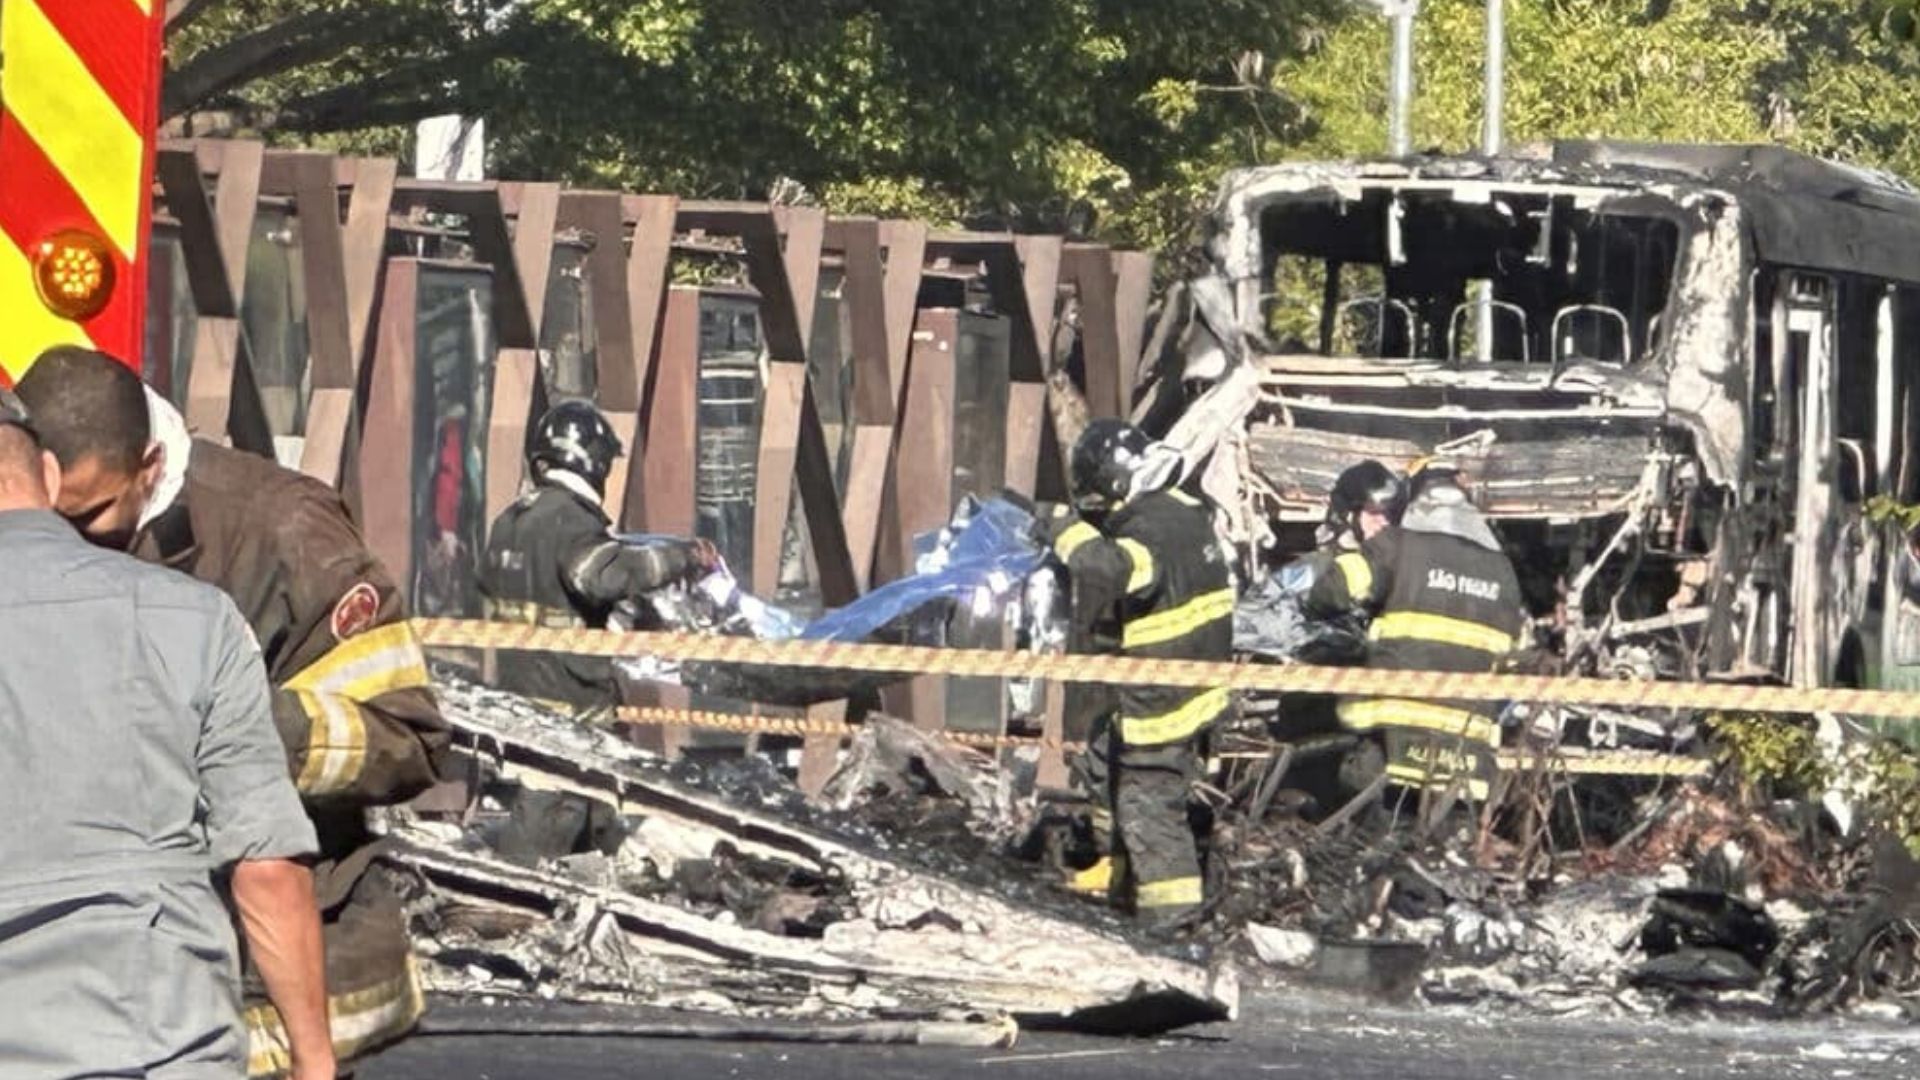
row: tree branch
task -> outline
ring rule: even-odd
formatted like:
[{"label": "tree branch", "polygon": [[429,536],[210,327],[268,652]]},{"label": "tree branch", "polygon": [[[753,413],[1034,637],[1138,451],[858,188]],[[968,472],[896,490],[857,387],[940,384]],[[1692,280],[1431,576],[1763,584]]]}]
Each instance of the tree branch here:
[{"label": "tree branch", "polygon": [[372,98],[346,103],[335,103],[326,110],[309,113],[283,113],[276,125],[280,130],[316,134],[413,124],[430,117],[462,111],[463,102],[459,94],[448,94],[440,96],[392,100]]},{"label": "tree branch", "polygon": [[212,0],[168,0],[165,16],[164,28],[169,33],[186,28],[198,19],[214,1]]},{"label": "tree branch", "polygon": [[279,129],[307,133],[333,132],[373,126],[413,122],[426,117],[458,110],[474,96],[458,77],[474,60],[464,54],[414,66],[294,99],[277,110],[271,124]]},{"label": "tree branch", "polygon": [[[233,87],[336,55],[350,45],[376,39],[393,24],[387,20],[366,12],[352,14],[323,10],[306,12],[199,53],[184,66],[169,73],[163,86],[162,116],[171,118]],[[196,0],[182,0],[190,7]]]},{"label": "tree branch", "polygon": [[419,95],[389,99],[381,96],[378,88],[357,84],[278,107],[253,104],[231,97],[206,108],[199,108],[165,121],[159,129],[162,139],[249,137],[272,131],[310,135],[413,123],[428,117],[458,111],[466,104],[458,94]]}]

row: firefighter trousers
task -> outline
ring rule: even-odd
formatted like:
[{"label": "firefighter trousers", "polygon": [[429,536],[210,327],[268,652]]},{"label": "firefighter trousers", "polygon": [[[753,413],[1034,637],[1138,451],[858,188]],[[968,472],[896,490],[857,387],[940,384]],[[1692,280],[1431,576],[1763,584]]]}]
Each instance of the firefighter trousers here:
[{"label": "firefighter trousers", "polygon": [[[1200,768],[1200,736],[1180,742],[1146,747],[1124,746],[1109,716],[1096,721],[1086,753],[1078,763],[1082,781],[1089,790],[1104,793],[1112,822],[1111,850],[1116,862],[1115,891],[1131,887],[1133,908],[1139,916],[1161,922],[1191,912],[1202,903],[1204,888],[1194,814],[1190,794]],[[1117,872],[1123,862],[1127,873]]]},{"label": "firefighter trousers", "polygon": [[[335,1052],[342,1067],[405,1036],[425,1012],[424,994],[409,942],[401,896],[402,878],[388,867],[374,863],[375,848],[369,847],[337,862],[324,862],[316,867],[316,899],[321,909],[329,1014]],[[247,970],[242,1014],[250,1043],[248,1075],[255,1078],[285,1076],[291,1065],[290,1042],[277,1010],[268,1001],[256,970]]]},{"label": "firefighter trousers", "polygon": [[1408,791],[1439,795],[1449,792],[1474,803],[1487,799],[1494,770],[1494,753],[1499,744],[1499,726],[1494,719],[1459,703],[1352,698],[1341,701],[1338,712],[1343,728],[1377,740],[1384,752],[1384,767],[1388,783]]}]

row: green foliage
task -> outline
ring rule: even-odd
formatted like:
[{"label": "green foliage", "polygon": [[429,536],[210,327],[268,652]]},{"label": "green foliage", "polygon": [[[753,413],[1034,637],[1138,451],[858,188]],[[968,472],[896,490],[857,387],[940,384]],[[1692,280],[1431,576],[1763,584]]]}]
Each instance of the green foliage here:
[{"label": "green foliage", "polygon": [[1754,6],[1766,8],[1770,23],[1785,43],[1782,57],[1763,73],[1762,104],[1771,114],[1776,134],[1784,141],[1812,152],[1844,158],[1920,178],[1920,135],[1908,120],[1920,106],[1920,53],[1891,11],[1905,11],[1910,19],[1915,4],[1907,0],[1773,0]]},{"label": "green foliage", "polygon": [[1859,808],[1867,824],[1887,830],[1907,840],[1908,846],[1920,855],[1920,758],[1904,747],[1888,742],[1875,743],[1848,748],[1831,767],[1834,786]]},{"label": "green foliage", "polygon": [[1876,524],[1892,521],[1904,530],[1911,531],[1920,526],[1920,506],[1903,504],[1889,495],[1880,495],[1870,498],[1863,508],[1863,514],[1868,522]]},{"label": "green foliage", "polygon": [[[1182,248],[1223,169],[1265,160],[1381,154],[1385,146],[1387,22],[1351,0],[990,0],[970,5],[913,0],[205,0],[169,38],[173,113],[193,112],[195,129],[404,157],[413,120],[450,110],[487,117],[495,174],[677,192],[690,197],[762,197],[780,177],[795,181],[834,211],[912,214],[939,222],[1022,228],[1085,227],[1102,238],[1161,250]],[[1509,3],[1506,141],[1580,137],[1713,141],[1772,140],[1920,176],[1918,0],[1553,0]],[[1457,151],[1480,143],[1484,0],[1424,0],[1417,28],[1416,145]]]},{"label": "green foliage", "polygon": [[1878,37],[1885,41],[1897,43],[1913,43],[1920,40],[1920,0],[1876,0],[1867,9],[1868,22]]},{"label": "green foliage", "polygon": [[[1916,0],[1674,0],[1662,18],[1647,18],[1645,0],[1561,0],[1509,4],[1506,133],[1509,144],[1557,137],[1716,142],[1770,141],[1920,177],[1920,130],[1909,119],[1920,112],[1920,52],[1914,45]],[[1274,78],[1304,109],[1309,134],[1275,149],[1286,155],[1345,156],[1379,153],[1385,145],[1387,25],[1377,17],[1347,21],[1317,51],[1282,64]],[[1415,145],[1462,152],[1479,146],[1482,100],[1484,0],[1427,0],[1416,33]]]},{"label": "green foliage", "polygon": [[1246,118],[1244,98],[1207,89],[1232,83],[1236,56],[1295,54],[1345,11],[1345,0],[989,0],[970,6],[924,0],[524,0],[324,0],[334,41],[309,59],[280,49],[253,65],[258,77],[219,79],[207,70],[235,45],[306,18],[316,9],[304,0],[212,0],[212,8],[169,40],[180,109],[238,118],[229,129],[295,141],[347,132],[373,132],[358,147],[387,153],[403,148],[407,124],[450,110],[487,117],[492,172],[711,197],[762,197],[777,178],[794,180],[834,210],[909,212],[939,220],[1032,229],[1086,223],[1103,235],[1153,243],[1175,239],[1221,162],[1211,149]]},{"label": "green foliage", "polygon": [[841,213],[901,218],[923,221],[935,227],[954,227],[960,224],[968,211],[962,199],[933,189],[927,182],[916,178],[869,177],[828,183],[820,193],[822,203]]},{"label": "green foliage", "polygon": [[[1749,103],[1756,80],[1776,49],[1768,30],[1741,21],[1742,0],[1680,0],[1662,20],[1641,21],[1645,0],[1565,0],[1508,4],[1505,134],[1509,144],[1555,137],[1740,141],[1762,138],[1766,132]],[[1388,25],[1378,18],[1347,22],[1316,54],[1283,66],[1274,77],[1301,103],[1312,132],[1297,149],[1318,156],[1378,155],[1386,145]],[[1465,152],[1480,146],[1483,98],[1484,0],[1427,0],[1417,23],[1414,128],[1415,146]]]},{"label": "green foliage", "polygon": [[1852,743],[1830,752],[1821,747],[1812,728],[1770,716],[1720,713],[1707,720],[1721,760],[1731,765],[1749,793],[1772,797],[1817,798],[1827,791],[1837,791],[1856,807],[1864,825],[1886,829],[1903,838],[1920,854],[1920,754],[1891,741],[1880,740]]},{"label": "green foliage", "polygon": [[1816,795],[1831,781],[1830,771],[1822,756],[1812,729],[1768,715],[1722,714],[1711,717],[1707,725],[1715,738],[1719,755],[1749,787],[1785,797]]},{"label": "green foliage", "polygon": [[1865,786],[1872,795],[1880,820],[1897,835],[1905,838],[1910,848],[1920,857],[1920,758],[1893,743],[1875,744],[1868,750],[1861,768]]}]

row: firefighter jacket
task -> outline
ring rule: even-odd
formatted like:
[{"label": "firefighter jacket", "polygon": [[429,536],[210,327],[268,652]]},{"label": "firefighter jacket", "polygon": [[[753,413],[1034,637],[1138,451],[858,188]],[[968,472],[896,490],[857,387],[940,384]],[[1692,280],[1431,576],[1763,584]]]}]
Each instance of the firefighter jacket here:
[{"label": "firefighter jacket", "polygon": [[[1202,503],[1175,488],[1141,495],[1111,513],[1100,530],[1083,521],[1071,523],[1054,539],[1055,554],[1068,566],[1073,580],[1075,637],[1087,641],[1105,625],[1117,623],[1121,655],[1168,659],[1231,660],[1235,593],[1228,563],[1214,535],[1210,518]],[[1225,713],[1231,699],[1227,688],[1125,686],[1118,689],[1118,728],[1122,743],[1133,748],[1181,743],[1202,732]]]},{"label": "firefighter jacket", "polygon": [[[337,1054],[345,1060],[399,1037],[415,1023],[424,1006],[397,895],[373,860],[378,852],[365,820],[366,807],[402,803],[435,783],[450,737],[430,688],[424,653],[409,623],[406,602],[383,567],[373,558],[334,489],[258,456],[202,441],[180,439],[168,453],[170,463],[181,443],[192,447],[161,491],[172,497],[136,540],[135,555],[180,570],[229,594],[259,641],[273,693],[273,714],[299,791],[318,832],[321,851],[314,878],[325,934],[328,988]],[[285,1070],[285,1032],[250,972],[247,1021],[252,1041],[250,1071],[257,1075]]]},{"label": "firefighter jacket", "polygon": [[[490,532],[482,585],[489,619],[558,628],[605,628],[618,605],[687,575],[693,565],[685,545],[674,542],[632,544],[614,537],[609,519],[589,486],[566,472],[550,471],[496,520]],[[534,698],[593,708],[618,703],[610,659],[559,654],[502,652],[497,665],[500,686]]]},{"label": "firefighter jacket", "polygon": [[[1312,586],[1307,606],[1312,614],[1333,615],[1361,609],[1373,615],[1369,630],[1368,668],[1485,673],[1517,645],[1526,620],[1515,570],[1483,518],[1456,490],[1442,487],[1410,504],[1399,527],[1390,526],[1363,544],[1359,551],[1340,554]],[[1388,778],[1420,787],[1456,775],[1485,777],[1485,754],[1498,746],[1498,725],[1485,703],[1420,701],[1389,698],[1348,698],[1338,705],[1343,725],[1355,731],[1384,730],[1435,736],[1425,753],[1444,753],[1422,770],[1412,755],[1389,751]]]}]

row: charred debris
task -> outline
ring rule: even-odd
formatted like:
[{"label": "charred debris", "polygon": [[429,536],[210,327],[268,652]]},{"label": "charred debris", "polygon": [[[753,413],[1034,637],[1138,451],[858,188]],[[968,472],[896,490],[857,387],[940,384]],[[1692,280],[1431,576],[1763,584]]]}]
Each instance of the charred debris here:
[{"label": "charred debris", "polygon": [[1209,906],[1178,932],[1148,936],[1099,899],[1069,894],[1062,876],[1085,861],[1086,808],[1069,794],[1036,788],[1030,747],[993,756],[879,715],[858,726],[829,785],[809,800],[771,754],[665,763],[621,736],[441,672],[443,705],[456,730],[462,778],[440,798],[388,815],[386,859],[402,871],[427,986],[470,1004],[521,1000],[664,1009],[696,1026],[717,1017],[722,1037],[822,1038],[998,1044],[1020,1027],[1147,1035],[1236,1017],[1241,986],[1306,986],[1391,1000],[1561,1013],[1632,1013],[1707,1008],[1770,1016],[1844,1012],[1887,1019],[1920,1017],[1920,865],[1884,834],[1842,838],[1809,802],[1752,803],[1717,782],[1569,776],[1546,767],[1508,777],[1485,813],[1396,812],[1374,787],[1338,806],[1319,801],[1317,761],[1339,737],[1276,745],[1263,722],[1244,720],[1215,747]]},{"label": "charred debris", "polygon": [[[1062,881],[1093,860],[1085,798],[1047,786],[1037,745],[975,750],[864,708],[829,783],[810,799],[794,785],[790,741],[762,737],[751,753],[661,761],[611,725],[564,717],[443,670],[441,692],[459,744],[460,780],[386,820],[389,859],[409,877],[414,931],[429,987],[451,996],[667,1007],[698,1030],[992,1043],[1017,1026],[1147,1034],[1235,1017],[1241,983],[1322,986],[1396,999],[1568,1013],[1710,1007],[1782,1016],[1843,1010],[1888,1018],[1920,1016],[1920,870],[1901,840],[1920,824],[1869,807],[1859,762],[1873,734],[1838,716],[1798,725],[1820,769],[1760,778],[1722,736],[1739,718],[1508,707],[1501,776],[1485,806],[1397,806],[1340,775],[1352,747],[1323,701],[1247,698],[1209,749],[1208,905],[1184,928],[1152,936]],[[1229,175],[1193,274],[1164,297],[1135,396],[1137,421],[1181,450],[1243,564],[1236,647],[1251,662],[1352,662],[1366,627],[1307,624],[1283,567],[1311,547],[1324,493],[1342,467],[1369,456],[1397,466],[1438,451],[1460,460],[1523,573],[1535,624],[1522,669],[1617,677],[1832,682],[1862,658],[1848,627],[1908,584],[1904,536],[1851,523],[1860,502],[1909,476],[1906,426],[1848,469],[1807,450],[1807,423],[1787,417],[1809,371],[1799,315],[1812,293],[1775,265],[1850,265],[1894,276],[1920,240],[1877,228],[1876,206],[1913,197],[1881,179],[1774,152],[1716,151],[1685,159],[1646,148],[1569,143],[1522,159],[1273,166]],[[658,613],[681,628],[764,637],[1061,648],[1063,589],[1014,498],[964,504],[949,529],[921,540],[913,575],[804,625],[718,579],[656,599]],[[633,662],[627,678],[790,707],[846,698],[876,706],[883,679]],[[1012,681],[994,690],[1007,731],[1039,734],[1043,697]],[[1859,451],[1865,413],[1841,400],[1829,436]],[[1064,376],[1049,391],[1064,439],[1083,412]]]},{"label": "charred debris", "polygon": [[[1238,979],[1229,967],[1197,962],[1190,951],[1129,941],[1122,925],[998,868],[1013,865],[995,840],[1018,822],[999,772],[885,720],[867,726],[821,802],[811,804],[763,757],[670,766],[614,734],[442,673],[442,707],[457,729],[462,777],[441,797],[389,815],[387,858],[408,877],[415,940],[429,988],[452,995],[659,1006],[785,1023],[846,1024],[864,1020],[1063,1028],[1150,1033],[1235,1016]],[[904,749],[939,746],[937,761]],[[883,750],[878,739],[909,740]]]}]

